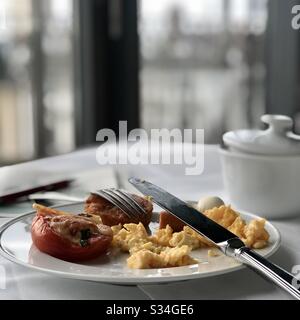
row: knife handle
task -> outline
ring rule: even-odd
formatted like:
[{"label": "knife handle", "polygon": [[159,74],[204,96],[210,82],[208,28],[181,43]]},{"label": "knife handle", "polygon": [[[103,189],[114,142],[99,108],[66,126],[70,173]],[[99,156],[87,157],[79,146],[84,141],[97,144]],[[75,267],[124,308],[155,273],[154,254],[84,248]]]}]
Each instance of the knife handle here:
[{"label": "knife handle", "polygon": [[300,300],[300,292],[298,288],[300,288],[300,283],[298,284],[299,279],[298,279],[291,274],[264,258],[260,255],[250,249],[246,247],[242,247],[236,251],[236,257],[242,262],[259,273],[261,275],[270,280],[285,290],[293,296],[299,300]]}]

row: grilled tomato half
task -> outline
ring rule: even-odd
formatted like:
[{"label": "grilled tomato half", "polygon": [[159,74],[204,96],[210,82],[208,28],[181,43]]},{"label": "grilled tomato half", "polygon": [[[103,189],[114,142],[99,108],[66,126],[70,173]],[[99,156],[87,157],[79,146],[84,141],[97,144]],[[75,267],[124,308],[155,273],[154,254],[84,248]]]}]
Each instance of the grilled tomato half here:
[{"label": "grilled tomato half", "polygon": [[110,227],[102,224],[100,219],[91,215],[86,214],[76,215],[66,213],[56,210],[38,205],[33,205],[37,210],[37,214],[33,220],[31,228],[31,234],[33,243],[39,250],[52,256],[60,259],[73,262],[82,261],[93,259],[106,252],[112,241],[113,235]]}]

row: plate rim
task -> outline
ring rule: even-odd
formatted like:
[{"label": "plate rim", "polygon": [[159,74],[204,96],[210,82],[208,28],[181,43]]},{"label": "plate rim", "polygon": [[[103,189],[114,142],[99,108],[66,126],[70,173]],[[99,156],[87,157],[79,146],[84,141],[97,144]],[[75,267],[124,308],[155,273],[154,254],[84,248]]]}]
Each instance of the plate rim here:
[{"label": "plate rim", "polygon": [[[76,280],[90,281],[109,284],[130,285],[152,284],[167,283],[185,281],[204,278],[208,278],[233,272],[246,268],[246,265],[242,264],[238,265],[222,270],[218,270],[202,273],[194,273],[186,275],[166,275],[162,277],[152,276],[154,277],[143,277],[139,276],[130,278],[112,277],[107,278],[105,277],[89,277],[88,275],[62,271],[36,266],[16,258],[6,252],[2,245],[2,237],[4,232],[11,226],[23,219],[37,213],[33,210],[13,218],[0,226],[0,255],[10,261],[17,264],[33,270],[48,274],[57,276],[62,278],[66,278]],[[269,225],[276,234],[276,239],[273,245],[273,249],[263,256],[267,258],[277,252],[280,247],[281,241],[281,235],[278,229],[270,222],[267,219],[265,224]],[[51,206],[51,208],[58,208],[84,204],[84,201],[77,201],[70,203],[62,204]],[[241,215],[245,215],[251,218],[262,218],[257,215],[246,211],[237,210]],[[193,204],[197,203],[194,201],[185,201],[188,203]],[[168,269],[167,267],[162,269]]]}]

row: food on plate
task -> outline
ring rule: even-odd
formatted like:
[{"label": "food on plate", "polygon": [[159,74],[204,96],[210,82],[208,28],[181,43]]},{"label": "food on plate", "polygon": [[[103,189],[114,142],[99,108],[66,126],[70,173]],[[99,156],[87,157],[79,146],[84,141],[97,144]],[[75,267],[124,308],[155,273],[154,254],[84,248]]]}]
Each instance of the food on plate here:
[{"label": "food on plate", "polygon": [[[269,239],[269,235],[265,228],[265,219],[253,219],[247,224],[240,216],[240,215],[229,206],[224,206],[204,211],[204,214],[236,235],[250,248],[259,249],[266,247]],[[182,231],[174,233],[170,238],[169,242],[171,246],[186,245],[190,246],[194,249],[210,246],[212,246],[212,243],[192,229],[185,225]]]},{"label": "food on plate", "polygon": [[260,249],[266,247],[268,243],[269,238],[269,234],[265,229],[265,219],[254,219],[247,223],[240,217],[240,215],[229,206],[221,206],[221,207],[208,210],[204,212],[206,216],[218,223],[239,237],[244,242],[246,246],[256,249]]},{"label": "food on plate", "polygon": [[[106,200],[98,196],[91,195],[85,205],[85,213],[78,215],[34,204],[37,213],[32,223],[32,238],[33,242],[39,250],[61,259],[69,261],[82,261],[95,258],[109,250],[109,254],[130,253],[126,263],[129,268],[140,269],[175,267],[199,263],[191,254],[194,249],[206,249],[208,257],[217,257],[222,253],[208,240],[173,216],[166,212],[161,212],[159,227],[151,235],[147,227],[151,218],[153,208],[150,199],[136,196],[136,200],[144,207],[147,213],[144,219],[137,223],[131,222],[124,213]],[[225,206],[220,198],[210,198],[197,203],[203,214],[229,230],[240,238],[248,247],[256,249],[264,248],[268,243],[269,235],[265,228],[265,219],[254,219],[247,223],[241,217],[239,213],[232,209],[230,205]],[[203,208],[211,208],[204,211]]]},{"label": "food on plate", "polygon": [[200,248],[212,246],[211,242],[205,238],[189,227],[188,226],[184,226],[183,230],[179,232],[174,233],[171,238],[169,242],[171,246],[178,246],[187,245],[191,247],[193,249],[198,249]]},{"label": "food on plate", "polygon": [[[69,212],[56,209],[49,207],[48,207],[41,205],[35,203],[34,205],[33,203],[33,208],[36,209],[37,213],[40,215],[45,215],[43,216],[52,215],[69,215],[73,216],[74,214]],[[85,217],[90,219],[96,223],[98,224],[102,223],[101,218],[100,216],[91,214],[81,213],[77,216]]]},{"label": "food on plate", "polygon": [[[268,242],[269,236],[264,227],[265,223],[265,219],[255,219],[247,224],[240,216],[240,215],[229,206],[224,205],[224,203],[219,197],[205,197],[207,198],[200,199],[195,208],[211,219],[218,223],[242,239],[247,246],[256,249],[264,248]],[[164,229],[169,225],[177,234],[173,236],[172,243],[178,243],[190,245],[194,248],[200,248],[203,244],[208,245],[209,243],[206,239],[187,226],[180,220],[171,214],[165,211],[160,213],[160,229]]]},{"label": "food on plate", "polygon": [[[99,195],[91,194],[86,201],[84,211],[89,214],[97,215],[101,217],[103,224],[110,226],[121,224],[122,225],[134,222],[133,218],[129,218],[128,215],[107,200],[100,196]],[[143,197],[133,194],[132,195],[135,200],[145,209],[146,213],[145,217],[141,217],[141,222],[144,226],[148,226],[151,220],[152,215],[153,207],[152,203],[149,197]]]},{"label": "food on plate", "polygon": [[215,257],[220,256],[220,251],[215,249],[209,249],[208,252],[208,257]]},{"label": "food on plate", "polygon": [[208,197],[204,197],[199,200],[196,206],[196,209],[201,212],[205,212],[207,210],[217,207],[217,208],[223,205],[224,205],[224,203],[222,199],[218,197],[214,196],[206,196]]},{"label": "food on plate", "polygon": [[173,248],[167,247],[158,254],[147,249],[142,249],[133,254],[127,259],[127,263],[128,267],[138,269],[161,268],[172,267],[176,267],[189,265],[194,264],[199,262],[188,255],[191,250],[188,246],[182,246],[177,248]]},{"label": "food on plate", "polygon": [[166,211],[161,211],[159,217],[159,228],[162,229],[166,228],[169,225],[175,231],[181,231],[186,224],[179,219],[173,215]]},{"label": "food on plate", "polygon": [[[160,214],[160,221],[159,219],[160,227],[161,229],[166,228],[167,225],[171,226],[173,230],[177,232],[182,231],[184,226],[186,226],[186,224],[176,217],[166,211],[162,211]],[[197,210],[204,213],[207,210],[224,205],[224,204],[223,200],[218,197],[214,196],[209,196],[200,199],[195,207]]]},{"label": "food on plate", "polygon": [[246,245],[246,246],[251,247],[255,249],[260,249],[266,247],[268,243],[269,237],[269,236],[268,232],[264,228],[266,220],[264,219],[254,219],[256,220],[252,220],[249,224],[245,226],[243,230],[245,237],[242,238],[242,239]]},{"label": "food on plate", "polygon": [[84,214],[80,215],[75,215],[61,211],[35,204],[33,207],[37,210],[37,214],[33,220],[31,230],[32,240],[35,246],[41,251],[57,258],[68,261],[81,261],[93,259],[107,251],[112,241],[113,235],[110,227],[102,224],[100,218],[96,216]]},{"label": "food on plate", "polygon": [[[153,236],[149,236],[145,228],[142,223],[136,224],[130,223],[132,224],[126,224],[122,227],[121,225],[112,227],[114,236],[112,245],[124,252],[128,252],[130,255],[127,261],[127,267],[138,269],[159,268],[183,266],[197,263],[199,262],[189,255],[192,249],[192,248],[186,245],[174,247],[168,245],[164,245],[164,241],[160,240],[160,229]],[[174,232],[169,226],[167,232],[168,234]]]},{"label": "food on plate", "polygon": [[[124,252],[128,252],[130,256],[127,260],[128,267],[141,269],[150,268],[158,268],[180,266],[192,264],[198,262],[190,256],[191,251],[200,248],[210,248],[208,251],[208,256],[213,258],[221,254],[215,249],[211,249],[214,245],[209,241],[188,226],[184,226],[182,231],[176,232],[168,225],[164,229],[159,229],[152,235],[148,235],[147,231],[141,223],[137,224],[133,223],[129,224],[114,226],[112,228],[114,235],[112,245]],[[210,218],[223,226],[241,238],[247,246],[257,249],[265,247],[268,243],[269,235],[265,228],[265,219],[254,219],[247,224],[240,216],[240,215],[229,206],[222,205],[218,208],[216,207],[203,213]]]}]

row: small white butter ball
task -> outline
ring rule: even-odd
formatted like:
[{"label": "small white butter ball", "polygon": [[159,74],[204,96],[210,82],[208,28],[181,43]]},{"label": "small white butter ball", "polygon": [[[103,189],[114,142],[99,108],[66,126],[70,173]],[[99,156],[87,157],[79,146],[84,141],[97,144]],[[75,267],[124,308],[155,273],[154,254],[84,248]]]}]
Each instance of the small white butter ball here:
[{"label": "small white butter ball", "polygon": [[202,213],[207,210],[224,205],[224,204],[223,200],[218,197],[212,196],[208,196],[199,200],[196,207],[198,211],[202,212]]}]

